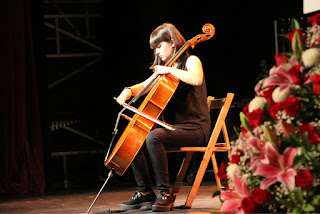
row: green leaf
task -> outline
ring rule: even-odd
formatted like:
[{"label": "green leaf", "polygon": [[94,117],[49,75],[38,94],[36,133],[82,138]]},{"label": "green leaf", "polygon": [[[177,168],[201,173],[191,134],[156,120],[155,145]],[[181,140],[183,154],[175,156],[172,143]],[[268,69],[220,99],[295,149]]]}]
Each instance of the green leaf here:
[{"label": "green leaf", "polygon": [[237,139],[240,134],[240,131],[238,130],[238,126],[234,125],[233,128],[234,132],[236,136]]},{"label": "green leaf", "polygon": [[291,26],[290,26],[292,31],[296,29],[300,29],[300,25],[298,21],[297,20],[293,18],[291,21]]},{"label": "green leaf", "polygon": [[277,136],[274,130],[271,128],[267,126],[263,126],[263,132],[268,141],[272,143],[275,146],[277,146]]},{"label": "green leaf", "polygon": [[319,207],[320,201],[320,195],[317,195],[313,197],[311,203],[314,205],[318,205]]},{"label": "green leaf", "polygon": [[310,144],[308,140],[308,133],[307,132],[303,134],[302,139],[302,145],[306,148],[308,149],[308,147],[309,149],[311,145]]},{"label": "green leaf", "polygon": [[285,52],[285,53],[289,58],[293,56],[294,54],[291,52]]},{"label": "green leaf", "polygon": [[290,139],[289,137],[291,144],[292,142],[293,146],[298,147],[298,146],[302,146],[302,144],[297,136],[293,134],[290,134]]},{"label": "green leaf", "polygon": [[315,207],[310,204],[302,204],[301,208],[302,208],[303,211],[307,212],[311,212],[315,211]]},{"label": "green leaf", "polygon": [[[306,87],[302,87],[299,89],[301,89],[299,93],[302,95],[300,96],[308,96],[309,94],[310,93],[308,88]],[[309,98],[307,97],[300,97],[304,100],[302,101],[309,101]]]},{"label": "green leaf", "polygon": [[313,167],[316,174],[319,175],[320,175],[320,162],[312,156],[310,155],[308,155],[312,162]]},{"label": "green leaf", "polygon": [[291,213],[296,214],[300,214],[301,212],[299,208],[297,207],[295,207],[292,211]]},{"label": "green leaf", "polygon": [[246,115],[242,112],[240,112],[240,120],[242,125],[246,130],[250,131],[254,130],[253,129],[250,125],[248,121],[248,119]]},{"label": "green leaf", "polygon": [[288,35],[284,34],[279,34],[279,36],[284,38],[288,39]]},{"label": "green leaf", "polygon": [[299,155],[301,156],[296,156],[294,160],[294,166],[297,167],[305,163],[306,161],[306,157],[303,155]]},{"label": "green leaf", "polygon": [[278,202],[286,206],[287,207],[295,207],[295,203],[291,200],[283,199],[280,198],[276,200],[278,201]]},{"label": "green leaf", "polygon": [[298,61],[300,60],[302,52],[302,44],[299,33],[298,31],[295,31],[293,35],[292,43],[291,46],[292,44],[292,49],[295,56]]},{"label": "green leaf", "polygon": [[299,147],[298,150],[299,148],[298,153],[299,151],[301,155],[304,155],[307,151],[305,147]]},{"label": "green leaf", "polygon": [[302,144],[299,138],[297,138],[299,137],[293,134],[290,134],[290,136],[294,141],[296,144],[301,145],[302,145]]},{"label": "green leaf", "polygon": [[297,202],[293,193],[291,191],[290,195],[290,199],[294,202],[295,205]]},{"label": "green leaf", "polygon": [[298,187],[295,195],[296,195],[297,200],[301,203],[303,203],[303,194],[301,188],[302,187]]}]

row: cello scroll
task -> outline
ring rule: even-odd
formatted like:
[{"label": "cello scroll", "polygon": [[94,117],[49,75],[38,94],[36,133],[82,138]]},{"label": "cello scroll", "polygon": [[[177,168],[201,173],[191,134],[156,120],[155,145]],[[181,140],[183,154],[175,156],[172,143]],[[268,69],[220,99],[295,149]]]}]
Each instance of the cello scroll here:
[{"label": "cello scroll", "polygon": [[212,38],[215,33],[215,28],[212,24],[206,23],[202,28],[202,32],[205,34],[200,34],[194,37],[190,40],[189,41],[189,46],[193,49],[197,43],[198,44],[200,42],[206,41]]}]

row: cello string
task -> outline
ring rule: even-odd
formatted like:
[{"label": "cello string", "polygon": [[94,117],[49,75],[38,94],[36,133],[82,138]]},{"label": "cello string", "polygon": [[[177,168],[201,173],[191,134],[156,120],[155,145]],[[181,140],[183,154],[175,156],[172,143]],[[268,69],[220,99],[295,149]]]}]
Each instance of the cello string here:
[{"label": "cello string", "polygon": [[[157,77],[151,80],[146,87],[143,88],[142,91],[139,92],[139,94],[132,98],[131,101],[128,102],[128,105],[132,104],[130,103],[135,103],[144,93],[154,82],[155,80],[159,79],[159,76],[157,76]],[[184,52],[183,48],[184,50],[188,44],[189,45],[190,40],[188,40],[174,55],[164,66],[167,66],[171,64],[173,60],[174,61],[175,61],[177,56],[179,56]]]},{"label": "cello string", "polygon": [[185,49],[187,45],[189,45],[190,40],[188,40],[174,55],[164,66],[168,66],[174,61],[176,61],[176,58],[180,56],[184,51],[183,49]]},{"label": "cello string", "polygon": [[[129,106],[131,103],[135,103],[144,93],[154,82],[155,81],[159,79],[159,76],[157,76],[148,83],[146,87],[145,87],[140,91],[138,95],[134,96],[128,103]],[[168,66],[174,61],[176,61],[176,58],[180,56],[185,50],[184,49],[189,45],[190,41],[189,39],[174,55],[164,66]]]},{"label": "cello string", "polygon": [[[115,137],[118,131],[118,126],[121,116],[121,115],[126,108],[124,106],[119,112],[117,117],[113,132],[112,133],[112,139],[109,145],[105,158],[104,162],[106,162],[109,156],[110,151],[112,147]],[[152,79],[148,85],[137,95],[130,100],[127,105],[130,105],[131,103],[135,103],[144,93],[152,84],[154,81],[159,79],[159,76],[155,77],[157,78]]]},{"label": "cello string", "polygon": [[154,78],[145,86],[147,87],[145,87],[140,91],[138,95],[134,96],[128,103],[129,106],[131,103],[135,103],[144,93],[155,81],[159,79],[159,76],[158,76]]}]

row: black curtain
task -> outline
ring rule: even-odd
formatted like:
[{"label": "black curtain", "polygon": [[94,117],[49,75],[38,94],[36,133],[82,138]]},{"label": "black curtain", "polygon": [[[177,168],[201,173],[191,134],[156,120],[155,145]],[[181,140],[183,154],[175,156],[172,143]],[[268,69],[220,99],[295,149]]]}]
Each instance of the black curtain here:
[{"label": "black curtain", "polygon": [[1,29],[0,37],[1,45],[0,98],[0,185],[0,193],[43,193],[45,184],[43,157],[43,152],[40,115],[37,84],[37,70],[34,47],[34,37],[32,29],[31,8],[31,0],[4,0],[1,4]]}]

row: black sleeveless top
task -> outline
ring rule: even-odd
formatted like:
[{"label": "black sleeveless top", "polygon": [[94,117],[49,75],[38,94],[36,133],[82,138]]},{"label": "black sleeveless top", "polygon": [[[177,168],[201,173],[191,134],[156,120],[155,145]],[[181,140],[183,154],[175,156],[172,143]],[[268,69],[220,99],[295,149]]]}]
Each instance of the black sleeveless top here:
[{"label": "black sleeveless top", "polygon": [[[180,80],[178,87],[170,101],[167,106],[163,115],[164,121],[168,123],[173,125],[174,128],[179,128],[188,130],[201,129],[205,137],[206,143],[209,137],[210,123],[210,116],[207,105],[207,95],[205,79],[204,77],[203,82],[201,86],[193,86],[186,83]],[[177,68],[183,70],[187,70],[186,65],[186,61],[188,57],[184,55],[181,58],[178,64]]]}]

